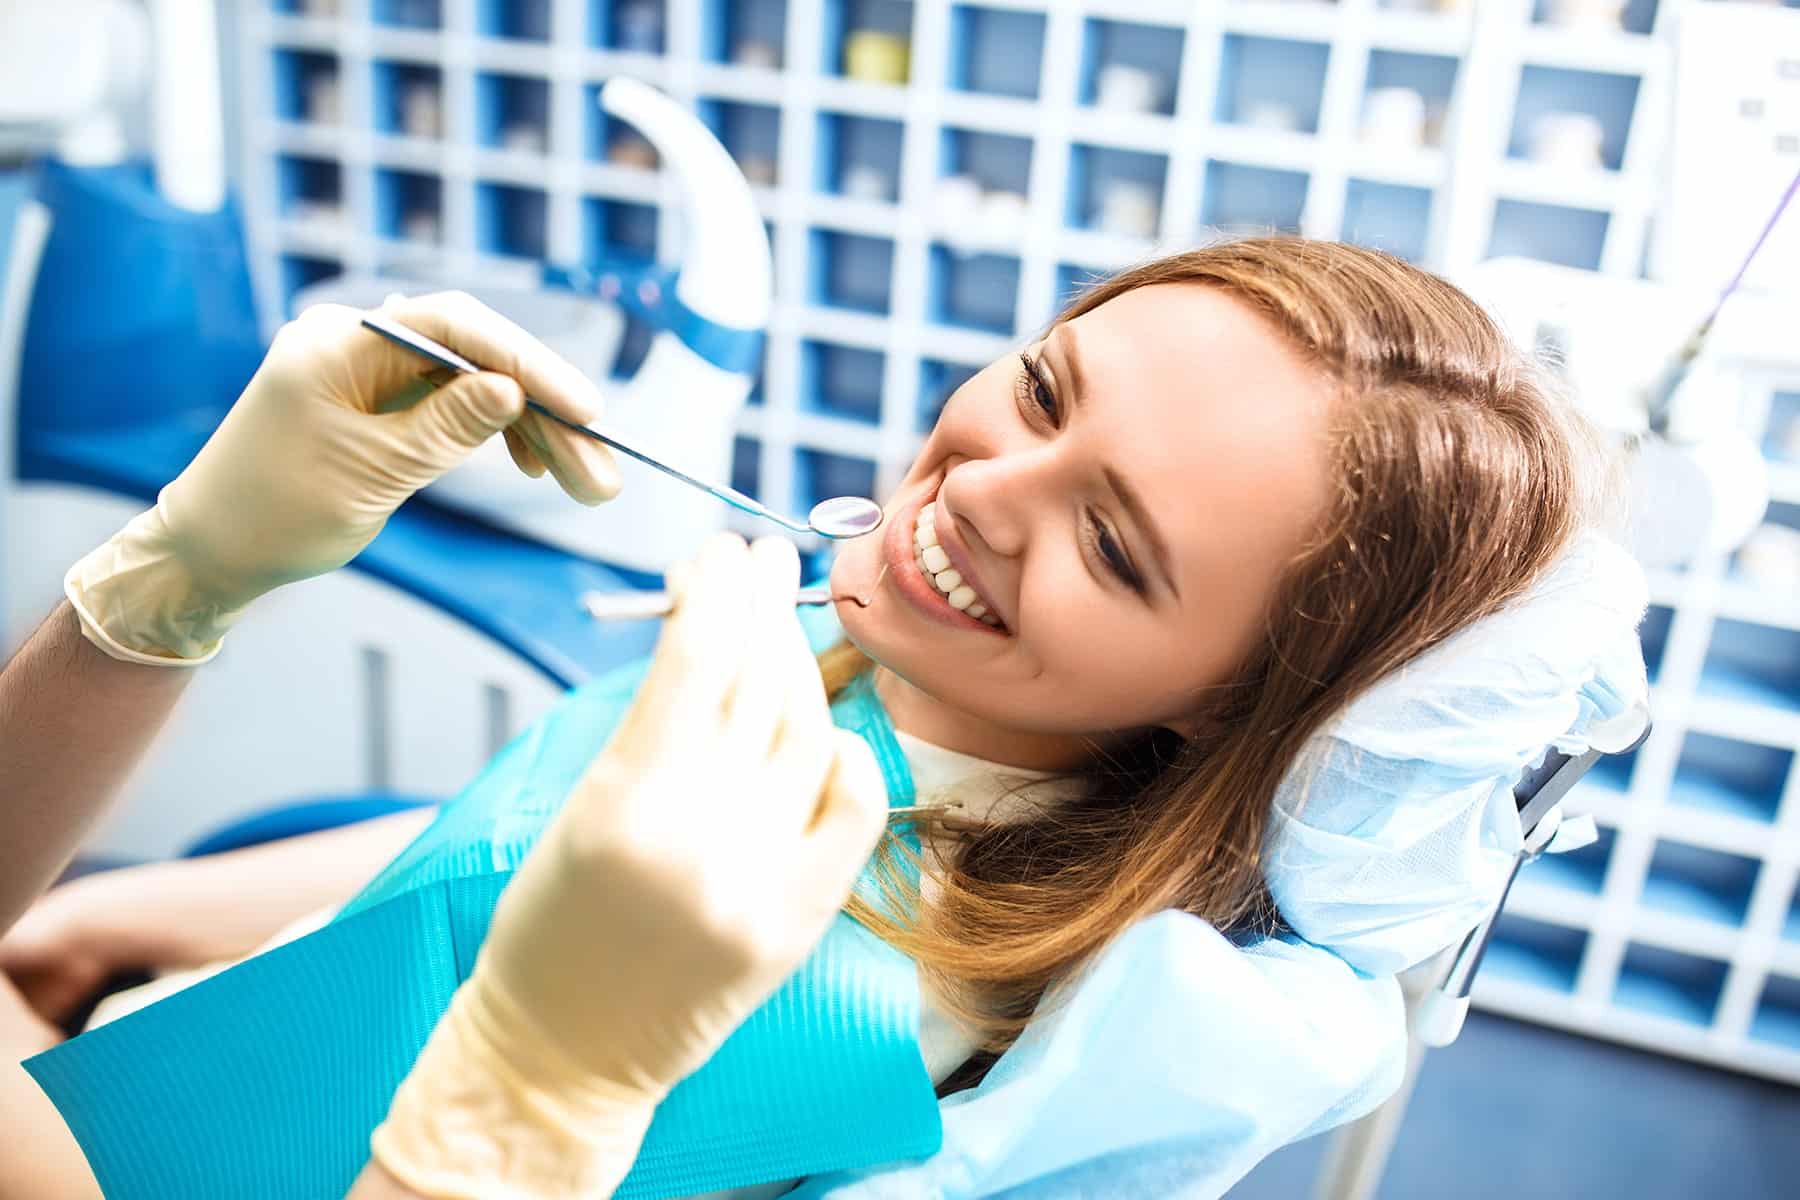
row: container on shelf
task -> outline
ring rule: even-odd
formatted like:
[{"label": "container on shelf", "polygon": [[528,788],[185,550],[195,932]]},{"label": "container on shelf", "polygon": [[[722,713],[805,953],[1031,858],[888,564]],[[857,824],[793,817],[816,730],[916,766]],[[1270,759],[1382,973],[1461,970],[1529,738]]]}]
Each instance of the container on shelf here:
[{"label": "container on shelf", "polygon": [[610,43],[612,48],[624,51],[651,54],[659,53],[663,50],[665,17],[661,0],[622,0],[613,10]]},{"label": "container on shelf", "polygon": [[1150,70],[1126,63],[1114,62],[1101,66],[1095,76],[1094,103],[1096,107],[1118,111],[1144,113],[1161,111],[1166,83]]},{"label": "container on shelf", "polygon": [[1599,118],[1584,112],[1552,111],[1541,114],[1533,122],[1528,133],[1526,147],[1527,157],[1540,164],[1581,169],[1596,169],[1605,166],[1604,149],[1606,131]]},{"label": "container on shelf", "polygon": [[1427,100],[1417,89],[1401,85],[1373,88],[1365,95],[1358,137],[1365,143],[1397,148],[1414,148],[1424,145],[1426,140]]},{"label": "container on shelf", "polygon": [[895,184],[891,174],[872,164],[855,164],[845,170],[841,187],[846,196],[859,200],[883,203],[893,201],[895,194]]},{"label": "container on shelf", "polygon": [[1594,32],[1617,31],[1623,28],[1627,0],[1543,0],[1543,10],[1545,23],[1563,28]]},{"label": "container on shelf", "polygon": [[847,35],[844,42],[844,73],[848,78],[869,83],[903,85],[908,82],[910,71],[910,43],[903,35],[875,30],[857,30]]},{"label": "container on shelf", "polygon": [[1091,17],[1085,21],[1078,98],[1081,103],[1112,111],[1173,114],[1177,81],[1186,42],[1186,31],[1180,27],[1144,24]]}]

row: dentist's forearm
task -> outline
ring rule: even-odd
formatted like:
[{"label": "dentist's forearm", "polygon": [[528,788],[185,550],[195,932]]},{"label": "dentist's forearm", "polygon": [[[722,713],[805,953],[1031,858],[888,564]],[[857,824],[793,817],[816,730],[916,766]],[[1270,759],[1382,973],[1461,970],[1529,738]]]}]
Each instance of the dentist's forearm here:
[{"label": "dentist's forearm", "polygon": [[65,599],[0,672],[0,932],[4,932],[65,867],[87,831],[114,796],[172,710],[192,674],[189,670],[136,665],[110,658],[83,636],[78,617]]}]

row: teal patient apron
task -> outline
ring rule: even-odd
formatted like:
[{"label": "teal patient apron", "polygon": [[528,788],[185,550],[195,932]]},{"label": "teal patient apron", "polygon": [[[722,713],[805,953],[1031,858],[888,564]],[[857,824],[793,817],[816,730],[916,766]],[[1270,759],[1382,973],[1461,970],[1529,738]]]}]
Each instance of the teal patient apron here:
[{"label": "teal patient apron", "polygon": [[[499,754],[417,839],[326,927],[25,1062],[66,1120],[110,1200],[186,1197],[326,1200],[343,1196],[368,1158],[368,1138],[459,983],[469,974],[501,890],[628,706],[646,667],[639,663],[579,688]],[[935,1095],[918,1049],[919,998],[913,963],[841,915],[811,957],[717,1052],[661,1104],[619,1197],[649,1200],[921,1157],[936,1151],[942,1135]],[[883,769],[892,806],[912,803],[912,781],[887,717],[866,677],[849,686],[832,708],[835,721],[867,740]]]}]

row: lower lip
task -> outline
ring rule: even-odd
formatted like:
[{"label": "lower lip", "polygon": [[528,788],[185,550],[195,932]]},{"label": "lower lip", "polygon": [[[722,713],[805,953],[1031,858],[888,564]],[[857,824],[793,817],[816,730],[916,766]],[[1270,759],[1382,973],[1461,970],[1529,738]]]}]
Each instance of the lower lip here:
[{"label": "lower lip", "polygon": [[988,625],[949,605],[947,598],[923,575],[916,562],[915,531],[918,517],[924,506],[935,498],[935,489],[893,515],[883,539],[883,557],[893,584],[900,593],[922,616],[953,628],[972,630],[992,635],[1005,635],[1002,627]]}]

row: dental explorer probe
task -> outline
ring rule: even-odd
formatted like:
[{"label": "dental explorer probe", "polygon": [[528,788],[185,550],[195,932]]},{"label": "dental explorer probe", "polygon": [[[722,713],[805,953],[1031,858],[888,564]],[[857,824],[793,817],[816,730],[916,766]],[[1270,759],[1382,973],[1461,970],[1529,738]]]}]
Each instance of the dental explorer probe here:
[{"label": "dental explorer probe", "polygon": [[[799,534],[815,534],[834,541],[872,534],[882,523],[884,514],[876,502],[862,497],[844,496],[829,498],[812,507],[805,522],[775,512],[748,495],[726,486],[707,483],[613,437],[564,418],[528,397],[526,406],[557,423],[600,442],[751,515],[758,516]],[[366,311],[360,319],[363,327],[443,367],[461,373],[475,373],[482,369],[455,351],[379,313]]]},{"label": "dental explorer probe", "polygon": [[[593,618],[601,621],[658,619],[668,616],[674,609],[674,597],[667,591],[626,589],[609,591],[597,590],[587,591],[581,598],[582,607]],[[873,596],[885,578],[888,568],[884,564],[868,596],[850,594],[836,595],[826,583],[798,588],[795,601],[797,606],[824,606],[845,599],[865,609],[873,603]]]}]

